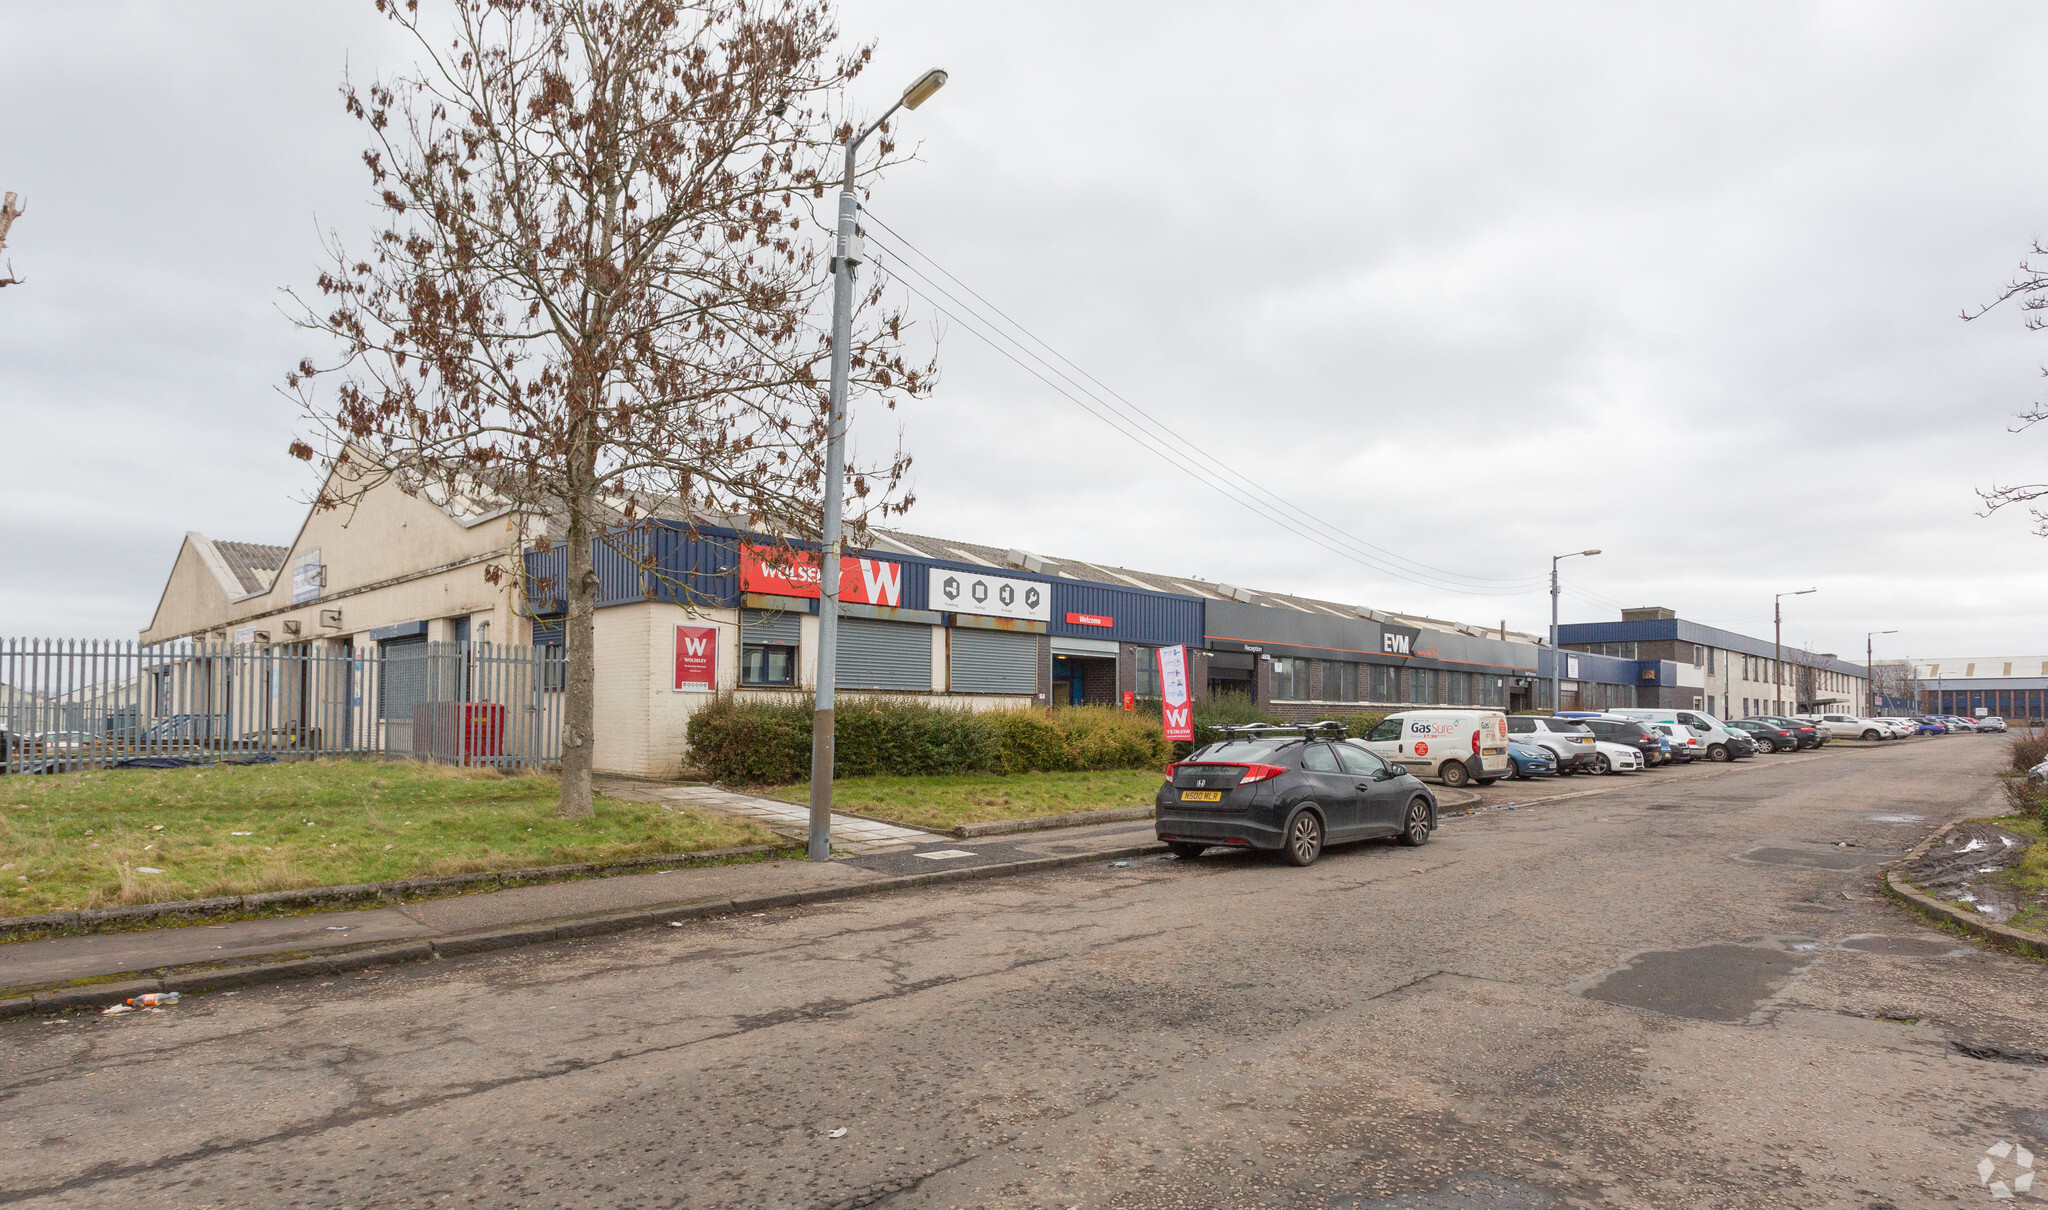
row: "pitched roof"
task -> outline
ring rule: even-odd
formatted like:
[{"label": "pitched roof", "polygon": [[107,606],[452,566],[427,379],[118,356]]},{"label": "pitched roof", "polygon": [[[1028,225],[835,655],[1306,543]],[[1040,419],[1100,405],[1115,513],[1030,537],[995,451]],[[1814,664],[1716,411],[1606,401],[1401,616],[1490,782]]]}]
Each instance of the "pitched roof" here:
[{"label": "pitched roof", "polygon": [[251,594],[267,590],[288,557],[289,549],[283,546],[227,541],[213,541],[213,545],[239,583],[244,594]]}]

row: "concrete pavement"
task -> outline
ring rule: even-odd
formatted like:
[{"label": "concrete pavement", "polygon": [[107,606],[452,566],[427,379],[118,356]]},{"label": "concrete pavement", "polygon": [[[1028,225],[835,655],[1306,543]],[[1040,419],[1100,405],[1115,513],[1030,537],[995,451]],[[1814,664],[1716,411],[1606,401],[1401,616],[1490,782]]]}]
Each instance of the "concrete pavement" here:
[{"label": "concrete pavement", "polygon": [[1963,736],[1928,744],[1598,782],[1599,793],[1450,820],[1429,847],[1346,846],[1305,871],[1226,852],[1194,861],[1152,859],[869,898],[196,998],[165,1012],[0,1022],[0,1204],[688,1206],[693,1207],[1342,1207],[1346,1210],[1564,1206],[1909,1208],[1992,1203],[1989,1179],[2014,1180],[2018,1145],[2048,1153],[2048,968],[1930,930],[1880,895],[1881,864],[1945,820],[1988,810],[2002,743]]}]

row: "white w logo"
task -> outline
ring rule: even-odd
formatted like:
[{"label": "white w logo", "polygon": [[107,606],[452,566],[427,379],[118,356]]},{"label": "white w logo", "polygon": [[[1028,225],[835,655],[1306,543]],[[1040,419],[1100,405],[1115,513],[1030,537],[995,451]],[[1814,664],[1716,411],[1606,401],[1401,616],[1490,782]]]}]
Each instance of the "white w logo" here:
[{"label": "white w logo", "polygon": [[901,565],[876,560],[860,559],[859,563],[866,591],[867,603],[891,606],[900,605]]}]

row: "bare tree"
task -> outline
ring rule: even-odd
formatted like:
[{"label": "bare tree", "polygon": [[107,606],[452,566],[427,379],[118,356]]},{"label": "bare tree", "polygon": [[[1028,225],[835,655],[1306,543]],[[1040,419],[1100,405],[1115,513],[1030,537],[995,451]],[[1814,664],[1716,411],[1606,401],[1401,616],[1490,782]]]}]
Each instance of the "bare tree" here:
[{"label": "bare tree", "polygon": [[1872,687],[1880,702],[1887,698],[1912,702],[1914,711],[1919,709],[1919,682],[1915,665],[1910,660],[1878,661],[1871,666]]},{"label": "bare tree", "polygon": [[[2036,313],[2048,310],[2048,266],[2035,258],[2048,257],[2048,247],[2036,239],[2028,257],[2021,260],[2015,277],[1993,301],[1973,310],[1965,309],[1960,315],[1964,321],[1973,321],[2003,303],[2016,298],[2020,300],[2020,309],[2027,314],[2025,325],[2030,332],[2048,328],[2048,319]],[[1978,491],[1986,516],[2010,505],[2029,503],[2048,495],[2048,483],[2030,483],[1991,487]],[[2008,431],[2021,432],[2048,417],[2048,402],[2039,402],[2016,415],[2019,423]],[[2048,510],[2031,506],[2028,510],[2035,522],[2035,533],[2048,538]],[[2041,373],[2048,377],[2048,366],[2043,366]]]},{"label": "bare tree", "polygon": [[[7,192],[0,201],[0,251],[4,251],[9,233],[14,221],[25,212],[25,204],[18,201],[16,192]],[[11,260],[7,266],[7,275],[0,278],[0,287],[23,283],[13,272]]]},{"label": "bare tree", "polygon": [[[865,44],[841,51],[827,0],[450,0],[446,23],[422,21],[416,0],[376,0],[377,7],[414,39],[421,61],[411,74],[342,89],[347,110],[367,125],[372,146],[363,154],[385,219],[367,254],[351,255],[333,235],[317,304],[300,298],[302,327],[337,339],[343,355],[329,367],[305,360],[287,380],[328,453],[297,439],[293,454],[339,466],[353,496],[393,477],[410,491],[430,483],[458,496],[488,495],[566,521],[567,674],[559,815],[592,812],[594,540],[635,550],[618,529],[654,513],[686,521],[729,520],[794,540],[817,537],[828,408],[830,253],[809,203],[822,196],[838,141],[849,130],[840,98],[871,57]],[[903,322],[871,284],[860,299],[851,351],[855,390],[888,402],[928,391],[935,369],[906,357]],[[852,526],[908,507],[902,453],[849,475]],[[892,160],[886,132],[869,173]],[[347,503],[331,490],[317,504]]]}]

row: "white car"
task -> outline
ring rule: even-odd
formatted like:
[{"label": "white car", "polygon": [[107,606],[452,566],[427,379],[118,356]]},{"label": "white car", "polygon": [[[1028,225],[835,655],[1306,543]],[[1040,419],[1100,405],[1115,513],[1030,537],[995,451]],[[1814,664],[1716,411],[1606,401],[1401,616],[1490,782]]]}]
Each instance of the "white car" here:
[{"label": "white car", "polygon": [[1899,739],[1918,735],[1918,723],[1908,719],[1888,716],[1876,720],[1893,728],[1896,732]]},{"label": "white car", "polygon": [[1708,757],[1708,742],[1705,736],[1688,725],[1674,722],[1650,722],[1649,726],[1663,735],[1669,740],[1675,760],[1684,763]]},{"label": "white car", "polygon": [[1802,715],[1798,717],[1826,730],[1833,739],[1881,740],[1899,737],[1895,729],[1877,719],[1862,718],[1845,714],[1830,713],[1818,715]]},{"label": "white car", "polygon": [[1596,739],[1594,765],[1598,773],[1639,772],[1645,767],[1641,750],[1634,746]]}]

